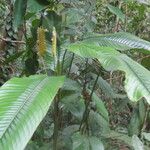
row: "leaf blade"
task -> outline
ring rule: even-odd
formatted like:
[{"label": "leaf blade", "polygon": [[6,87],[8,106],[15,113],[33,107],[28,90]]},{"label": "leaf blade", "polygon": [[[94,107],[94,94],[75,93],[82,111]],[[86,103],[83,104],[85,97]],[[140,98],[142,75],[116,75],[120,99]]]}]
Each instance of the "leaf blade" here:
[{"label": "leaf blade", "polygon": [[[18,79],[20,78],[14,78],[5,83],[0,89],[0,109],[0,123],[0,149],[12,149],[19,150],[24,148],[34,132],[37,127],[43,118],[46,114],[53,99],[59,88],[62,86],[64,78],[62,77],[48,77],[41,75],[37,75],[39,76],[32,76],[28,78]],[[51,87],[48,85],[52,85]]]}]

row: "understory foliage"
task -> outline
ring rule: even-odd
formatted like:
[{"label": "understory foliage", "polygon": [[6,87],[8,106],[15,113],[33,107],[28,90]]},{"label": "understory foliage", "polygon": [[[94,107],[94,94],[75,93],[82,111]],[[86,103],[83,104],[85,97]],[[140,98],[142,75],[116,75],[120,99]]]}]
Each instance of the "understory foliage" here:
[{"label": "understory foliage", "polygon": [[0,149],[7,150],[80,150],[149,150],[150,146],[150,63],[150,4],[148,0],[44,0],[2,0],[0,4],[0,32],[0,94]]}]

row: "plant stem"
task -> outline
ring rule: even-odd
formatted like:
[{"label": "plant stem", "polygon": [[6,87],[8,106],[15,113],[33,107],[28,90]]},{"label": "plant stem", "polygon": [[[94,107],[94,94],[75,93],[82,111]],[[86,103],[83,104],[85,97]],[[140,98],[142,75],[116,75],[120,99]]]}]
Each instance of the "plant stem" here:
[{"label": "plant stem", "polygon": [[54,101],[54,126],[53,141],[53,150],[57,150],[57,144],[58,138],[59,124],[59,96],[57,95]]},{"label": "plant stem", "polygon": [[70,65],[68,73],[68,77],[70,74],[70,73],[72,65],[74,58],[75,54],[73,52]]},{"label": "plant stem", "polygon": [[[53,150],[58,150],[58,146],[57,142],[58,144],[58,139],[60,126],[60,122],[61,114],[62,114],[59,108],[59,102],[61,98],[61,90],[59,90],[56,97],[55,96],[54,103],[54,126],[53,141]],[[60,61],[60,57],[59,53],[55,59],[54,57],[54,61],[57,61],[57,66],[55,68],[55,72],[56,76],[62,75],[61,74],[61,68]]]},{"label": "plant stem", "polygon": [[47,72],[45,63],[43,57],[40,57],[44,70],[47,76],[48,76],[48,73]]},{"label": "plant stem", "polygon": [[148,104],[147,106],[146,111],[143,124],[141,131],[141,133],[144,131],[146,127],[146,123],[148,115],[150,108],[150,106]]},{"label": "plant stem", "polygon": [[[87,78],[86,74],[85,72],[84,79],[83,87],[82,94],[85,101],[85,111],[84,111],[82,119],[80,125],[79,129],[82,133],[85,129],[85,127],[87,127],[86,129],[88,129],[88,125],[88,121],[86,116],[88,116],[88,111],[89,101],[90,103],[89,97],[90,97],[87,91],[86,92]],[[88,59],[86,59],[85,68],[85,70],[87,70],[88,64]]]},{"label": "plant stem", "polygon": [[68,50],[65,50],[62,61],[61,72],[61,74],[63,74],[63,70],[65,58],[67,51]]},{"label": "plant stem", "polygon": [[[85,105],[85,109],[82,120],[80,125],[79,130],[82,130],[82,126],[85,122],[86,130],[89,131],[88,120],[89,115],[90,111],[90,110],[89,106],[91,101],[92,101],[92,96],[94,92],[96,85],[100,74],[100,70],[99,72],[93,86],[90,96],[86,97],[87,99],[84,101],[86,102]],[[84,126],[83,127],[84,129]],[[89,132],[88,133],[89,135]]]},{"label": "plant stem", "polygon": [[99,73],[98,73],[95,81],[90,95],[90,99],[92,100],[92,96],[93,94],[98,81],[98,79],[100,75],[100,70]]}]

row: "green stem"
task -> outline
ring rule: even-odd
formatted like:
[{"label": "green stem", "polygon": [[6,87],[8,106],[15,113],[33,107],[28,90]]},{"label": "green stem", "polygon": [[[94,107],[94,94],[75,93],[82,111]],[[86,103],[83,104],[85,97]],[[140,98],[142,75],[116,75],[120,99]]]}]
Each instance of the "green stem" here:
[{"label": "green stem", "polygon": [[[61,93],[60,93],[61,91],[59,90],[56,97],[54,101],[54,126],[53,141],[53,150],[58,150],[58,146],[57,142],[58,144],[58,139],[60,126],[60,122],[61,114],[63,113],[60,113],[59,104],[61,97]],[[54,59],[57,61],[57,65],[55,69],[56,76],[57,76],[61,75],[61,71],[60,58],[58,54],[57,58]]]},{"label": "green stem", "polygon": [[59,102],[58,95],[57,95],[54,101],[54,126],[53,141],[53,150],[57,150],[58,135],[59,127]]},{"label": "green stem", "polygon": [[62,61],[61,72],[61,74],[63,74],[63,70],[65,58],[66,56],[67,50],[65,50]]},{"label": "green stem", "polygon": [[68,74],[69,77],[70,73],[72,65],[74,58],[75,54],[73,52],[72,57],[69,69]]},{"label": "green stem", "polygon": [[[81,123],[79,128],[80,132],[82,129],[82,125],[84,130],[85,127],[83,125],[85,124],[87,132],[88,131],[89,131],[88,121],[90,110],[89,106],[91,101],[92,101],[92,96],[94,92],[95,88],[97,84],[100,73],[100,70],[95,81],[90,95],[89,98],[85,100],[86,104],[85,102],[85,109]],[[89,132],[88,133],[89,135]]]},{"label": "green stem", "polygon": [[96,87],[98,80],[98,79],[100,75],[100,70],[99,73],[98,73],[95,81],[90,95],[90,99],[92,100],[92,96]]},{"label": "green stem", "polygon": [[[89,100],[88,96],[88,92],[86,90],[87,81],[87,77],[85,73],[84,78],[84,80],[82,94],[85,101],[85,111],[84,111],[82,119],[80,124],[79,129],[81,132],[84,132],[85,129],[88,125],[87,119],[86,118],[88,117],[86,117],[88,113]],[[87,71],[88,63],[88,59],[86,59],[85,68]]]},{"label": "green stem", "polygon": [[149,104],[148,106],[147,104],[146,112],[144,118],[143,125],[141,131],[141,133],[145,130],[146,126],[147,119],[150,108]]}]

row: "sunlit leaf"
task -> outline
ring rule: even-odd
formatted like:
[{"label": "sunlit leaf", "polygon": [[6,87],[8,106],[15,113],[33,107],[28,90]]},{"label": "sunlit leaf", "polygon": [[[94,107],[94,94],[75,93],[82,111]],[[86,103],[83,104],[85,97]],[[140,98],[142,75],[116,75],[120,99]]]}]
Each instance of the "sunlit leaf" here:
[{"label": "sunlit leaf", "polygon": [[90,58],[97,58],[102,65],[106,70],[111,71],[120,70],[125,72],[126,79],[125,80],[125,88],[129,98],[133,101],[137,101],[144,97],[150,105],[150,72],[142,66],[136,62],[134,61],[126,55],[121,53],[110,47],[103,47],[97,46],[83,42],[79,42],[77,43],[72,44],[66,48],[70,49],[69,50],[83,57]]},{"label": "sunlit leaf", "polygon": [[46,114],[52,101],[54,98],[58,90],[62,85],[64,80],[64,77],[48,77],[44,75],[37,75],[28,77],[20,78],[14,78],[5,83],[0,89],[0,149],[3,150],[23,150],[27,143],[29,141],[37,127],[42,120]]}]

